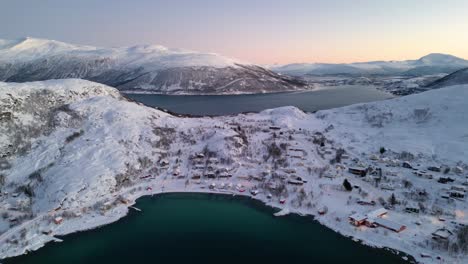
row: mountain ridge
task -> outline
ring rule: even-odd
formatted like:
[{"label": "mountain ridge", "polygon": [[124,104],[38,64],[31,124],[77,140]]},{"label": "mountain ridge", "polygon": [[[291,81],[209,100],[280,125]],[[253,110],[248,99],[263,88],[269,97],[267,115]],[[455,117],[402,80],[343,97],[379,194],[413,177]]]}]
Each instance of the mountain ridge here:
[{"label": "mountain ridge", "polygon": [[243,94],[294,91],[312,88],[307,83],[298,79],[280,75],[256,65],[219,55],[215,53],[203,53],[180,49],[172,49],[158,45],[141,45],[118,48],[103,48],[70,44],[53,40],[30,38],[24,38],[16,41],[0,40],[0,81],[11,82],[20,82],[39,81],[51,79],[80,78],[101,83],[115,87],[122,91],[170,94]]},{"label": "mountain ridge", "polygon": [[463,59],[452,55],[440,53],[431,53],[415,60],[391,61],[376,61],[332,64],[334,63],[297,63],[273,66],[269,68],[276,72],[295,76],[312,75],[352,75],[356,76],[389,75],[419,76],[445,73],[448,74],[465,67],[468,67],[468,60]]}]

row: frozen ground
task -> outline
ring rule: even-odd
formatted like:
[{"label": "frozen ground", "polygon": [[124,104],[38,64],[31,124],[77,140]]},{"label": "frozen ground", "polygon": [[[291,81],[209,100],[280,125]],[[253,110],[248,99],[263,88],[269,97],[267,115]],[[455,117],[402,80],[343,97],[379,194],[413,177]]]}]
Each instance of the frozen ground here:
[{"label": "frozen ground", "polygon": [[[467,240],[468,208],[464,191],[467,183],[468,133],[468,86],[455,86],[385,101],[357,105],[307,114],[294,107],[284,107],[251,114],[211,118],[178,117],[126,100],[114,88],[82,80],[59,80],[19,84],[0,82],[0,214],[0,258],[18,255],[39,248],[56,236],[92,228],[115,221],[126,214],[129,206],[140,196],[165,192],[211,192],[247,195],[288,212],[314,215],[318,221],[344,235],[354,237],[371,246],[392,248],[410,254],[423,263],[439,263],[438,257],[447,263],[467,263]],[[385,219],[407,227],[399,233],[380,227],[352,226],[347,218],[354,213],[366,214],[381,207],[387,208]],[[368,173],[363,177],[348,173],[348,168],[366,168]],[[434,240],[432,233],[443,227],[447,238]],[[343,184],[346,178],[353,190],[347,191]],[[429,166],[439,167],[441,172],[429,171]]]}]

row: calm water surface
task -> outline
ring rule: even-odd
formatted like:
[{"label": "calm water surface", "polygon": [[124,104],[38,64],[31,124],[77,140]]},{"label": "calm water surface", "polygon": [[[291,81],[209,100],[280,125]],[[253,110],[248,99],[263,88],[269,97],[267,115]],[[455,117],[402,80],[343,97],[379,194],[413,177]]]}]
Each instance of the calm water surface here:
[{"label": "calm water surface", "polygon": [[245,112],[258,112],[267,109],[284,106],[295,106],[305,111],[310,112],[344,106],[352,104],[382,100],[392,98],[392,95],[378,90],[371,86],[341,86],[340,87],[304,92],[246,95],[196,96],[179,96],[157,95],[127,94],[128,97],[135,100],[150,106],[163,108],[179,114],[208,115],[220,115],[233,114]]},{"label": "calm water surface", "polygon": [[366,247],[341,236],[306,217],[295,216],[277,217],[272,216],[274,210],[247,198],[201,194],[167,194],[158,196],[138,199],[137,207],[142,208],[142,212],[131,211],[129,215],[117,222],[98,229],[65,236],[63,243],[52,243],[36,252],[4,261],[8,264],[52,264],[75,263],[100,264],[107,263],[240,263],[328,263],[393,264],[406,263],[398,256],[384,250]]}]

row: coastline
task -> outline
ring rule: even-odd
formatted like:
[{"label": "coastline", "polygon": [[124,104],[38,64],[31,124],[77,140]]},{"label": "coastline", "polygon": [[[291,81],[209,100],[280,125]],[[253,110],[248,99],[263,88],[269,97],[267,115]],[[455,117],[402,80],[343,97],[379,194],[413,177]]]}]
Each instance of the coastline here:
[{"label": "coastline", "polygon": [[[230,192],[226,191],[217,191],[198,189],[200,190],[179,190],[172,190],[156,191],[149,193],[142,193],[131,196],[131,202],[127,204],[116,207],[110,215],[106,215],[103,219],[95,219],[98,221],[92,222],[85,226],[72,226],[63,230],[59,230],[50,237],[51,239],[47,241],[44,240],[36,244],[36,247],[29,250],[24,250],[18,254],[7,256],[2,256],[2,260],[13,259],[24,254],[39,250],[47,244],[56,240],[66,243],[66,236],[83,232],[92,231],[114,223],[128,216],[131,210],[136,210],[132,208],[137,204],[139,199],[146,198],[152,198],[155,196],[192,194],[209,196],[213,195],[225,199],[229,197],[249,202],[248,206],[252,206],[257,210],[261,210],[267,208],[280,211],[284,209],[279,206],[275,203],[262,199],[257,196],[253,196],[248,193],[239,193],[234,191]],[[274,214],[271,216],[278,217],[282,217],[288,215],[293,215],[310,220],[312,224],[317,224],[334,232],[347,239],[349,239],[364,246],[387,251],[401,258],[409,263],[416,263],[416,258],[412,255],[397,249],[387,247],[375,244],[369,243],[364,239],[355,237],[351,235],[342,232],[336,227],[327,224],[327,221],[320,221],[320,217],[314,213],[301,210],[295,211],[288,208],[286,213],[278,216]],[[86,219],[86,216],[81,217]]]}]

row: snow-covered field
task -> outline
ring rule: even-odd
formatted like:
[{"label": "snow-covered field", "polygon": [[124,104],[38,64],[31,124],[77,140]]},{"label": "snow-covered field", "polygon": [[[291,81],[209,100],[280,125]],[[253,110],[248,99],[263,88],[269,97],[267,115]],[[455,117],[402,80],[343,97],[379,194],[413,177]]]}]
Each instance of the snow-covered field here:
[{"label": "snow-covered field", "polygon": [[[211,118],[178,117],[129,101],[113,88],[83,80],[57,80],[20,84],[0,82],[0,259],[37,249],[56,236],[92,228],[115,221],[126,215],[129,206],[140,196],[165,192],[211,192],[247,195],[288,212],[314,215],[318,221],[344,235],[354,237],[371,246],[392,248],[411,255],[423,263],[439,263],[438,257],[447,263],[467,263],[468,205],[465,196],[468,166],[468,86],[455,86],[385,101],[357,105],[307,114],[294,107],[284,107],[251,114]],[[382,227],[353,226],[347,218],[356,213],[365,215],[382,207],[386,208],[386,215],[369,217],[367,222],[390,220],[395,225],[407,227],[398,233]],[[361,177],[348,172],[349,168],[366,168],[366,176]],[[345,178],[350,184],[352,191],[346,190],[343,184]]]}]

